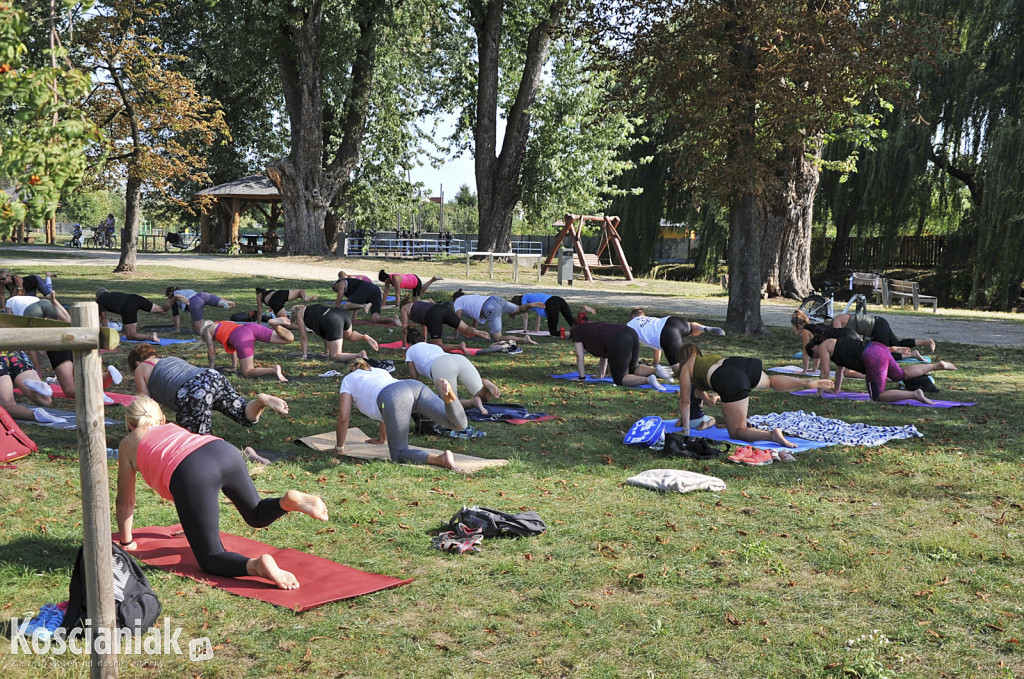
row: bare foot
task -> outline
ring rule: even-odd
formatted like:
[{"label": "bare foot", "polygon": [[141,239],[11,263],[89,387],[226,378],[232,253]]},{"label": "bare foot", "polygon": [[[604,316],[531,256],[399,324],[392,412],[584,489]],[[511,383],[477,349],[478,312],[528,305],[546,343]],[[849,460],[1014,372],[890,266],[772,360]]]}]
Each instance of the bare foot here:
[{"label": "bare foot", "polygon": [[459,349],[464,353],[462,354],[467,354],[467,350],[468,348],[467,344],[463,341],[459,343]]},{"label": "bare foot", "polygon": [[444,277],[433,276],[428,284],[428,285],[434,282],[444,280]]},{"label": "bare foot", "polygon": [[933,354],[936,350],[936,344],[934,340],[929,338],[928,340],[929,352]]},{"label": "bare foot", "polygon": [[152,333],[152,337],[151,341],[155,343],[157,343],[159,342],[159,338],[158,337],[156,332]]},{"label": "bare foot", "polygon": [[260,464],[267,465],[271,463],[270,460],[261,456],[251,447],[246,447],[243,451],[243,455],[246,460]]},{"label": "bare foot", "polygon": [[934,402],[923,394],[925,393],[920,389],[918,389],[913,392],[912,398],[921,402],[925,404],[932,405]]},{"label": "bare foot", "polygon": [[461,473],[469,473],[455,464],[453,451],[447,450],[444,453],[432,455],[428,459],[428,463],[432,465],[437,466]]},{"label": "bare foot", "polygon": [[374,351],[379,351],[379,343],[375,339],[368,335],[364,335],[365,339]]},{"label": "bare foot", "polygon": [[390,324],[392,324],[396,326],[401,327],[402,325],[401,319],[399,317],[395,317],[392,319],[390,319]]},{"label": "bare foot", "polygon": [[583,305],[583,311],[589,315],[596,315],[596,309],[587,305]]},{"label": "bare foot", "polygon": [[[483,402],[481,398],[476,396],[468,400],[470,407],[474,407],[479,410],[482,415],[486,416],[490,413],[484,408]],[[464,407],[467,401],[463,401]]]},{"label": "bare foot", "polygon": [[288,380],[284,375],[281,366],[275,363],[274,367],[276,376],[279,382],[287,382]]},{"label": "bare foot", "polygon": [[822,389],[832,389],[834,386],[834,381],[830,379],[817,379],[808,381],[808,387],[821,390]]},{"label": "bare foot", "polygon": [[495,384],[488,380],[484,379],[482,381],[483,386],[491,393],[491,398],[498,398],[501,393],[499,388]]},{"label": "bare foot", "polygon": [[916,359],[916,360],[924,362],[924,359],[922,355],[918,350],[915,349],[910,352],[910,357]]},{"label": "bare foot", "polygon": [[946,361],[939,361],[938,363],[939,369],[944,370],[956,370],[958,369],[955,365],[950,362]]},{"label": "bare foot", "polygon": [[280,568],[270,554],[265,554],[250,560],[247,564],[247,571],[249,575],[265,578],[273,582],[279,589],[290,590],[298,589],[299,583],[296,577],[291,573]]},{"label": "bare foot", "polygon": [[287,491],[280,501],[280,505],[283,510],[287,512],[301,512],[313,518],[323,521],[328,521],[328,511],[324,502],[319,496],[309,494],[296,490],[292,489]]},{"label": "bare foot", "polygon": [[282,415],[287,415],[289,412],[289,406],[283,399],[263,393],[257,394],[257,400],[264,406]]},{"label": "bare foot", "polygon": [[437,383],[438,389],[443,400],[447,404],[452,404],[457,398],[457,394],[448,381],[444,379],[439,379]]},{"label": "bare foot", "polygon": [[366,314],[370,314],[371,312],[372,307],[372,303],[368,302],[362,306],[363,309]]},{"label": "bare foot", "polygon": [[796,448],[797,445],[787,440],[783,434],[782,430],[779,428],[774,428],[771,433],[770,440],[790,448]]},{"label": "bare foot", "polygon": [[702,422],[700,426],[698,426],[698,431],[706,430],[716,425],[716,421],[714,417],[708,416],[708,418]]}]

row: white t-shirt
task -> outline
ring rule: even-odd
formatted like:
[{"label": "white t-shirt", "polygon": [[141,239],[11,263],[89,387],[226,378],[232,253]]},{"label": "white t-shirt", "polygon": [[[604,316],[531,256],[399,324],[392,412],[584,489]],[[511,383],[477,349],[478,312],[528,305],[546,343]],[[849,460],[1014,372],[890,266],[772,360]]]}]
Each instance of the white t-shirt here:
[{"label": "white t-shirt", "polygon": [[434,344],[423,342],[418,342],[407,349],[405,357],[405,362],[414,364],[417,371],[421,376],[430,377],[432,364],[439,358],[445,354],[443,348]]},{"label": "white t-shirt", "polygon": [[463,295],[453,303],[453,307],[456,312],[461,311],[463,316],[467,316],[472,319],[479,322],[481,319],[481,313],[482,307],[488,298],[487,296],[475,295]]},{"label": "white t-shirt", "polygon": [[372,368],[368,370],[355,370],[344,377],[341,383],[339,394],[350,394],[358,410],[367,417],[377,421],[382,421],[382,416],[376,402],[380,391],[397,381],[385,370],[377,368]]},{"label": "white t-shirt", "polygon": [[7,307],[13,315],[22,316],[28,307],[40,301],[38,297],[25,295],[20,295],[11,297],[6,300]]},{"label": "white t-shirt", "polygon": [[660,338],[662,332],[670,317],[663,317],[639,316],[628,321],[626,325],[636,331],[641,342],[647,346],[656,349],[661,349]]},{"label": "white t-shirt", "polygon": [[[176,290],[174,294],[184,297],[185,299],[189,299],[196,294],[196,291],[190,289]],[[178,301],[178,304],[181,311],[185,311],[186,304],[182,302]]]}]

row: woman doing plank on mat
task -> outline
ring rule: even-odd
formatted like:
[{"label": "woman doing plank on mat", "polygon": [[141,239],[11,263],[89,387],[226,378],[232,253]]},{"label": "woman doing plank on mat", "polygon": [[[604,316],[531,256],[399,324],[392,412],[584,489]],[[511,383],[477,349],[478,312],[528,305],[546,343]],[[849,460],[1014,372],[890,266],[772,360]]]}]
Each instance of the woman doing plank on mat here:
[{"label": "woman doing plank on mat", "polygon": [[157,314],[165,314],[170,308],[170,302],[165,306],[158,305],[137,294],[133,294],[109,291],[101,287],[97,292],[95,298],[99,307],[100,321],[100,327],[107,327],[107,313],[113,313],[121,316],[125,337],[130,340],[159,342],[156,332],[147,335],[137,333],[138,314],[141,311]]},{"label": "woman doing plank on mat", "polygon": [[207,434],[211,433],[213,410],[218,411],[243,426],[250,427],[257,423],[266,407],[284,416],[290,411],[288,405],[283,399],[263,393],[248,401],[236,392],[225,376],[216,370],[196,367],[177,357],[159,357],[152,345],[142,344],[133,348],[128,357],[128,365],[135,378],[136,393],[155,399],[159,403],[175,410],[177,423],[182,427],[196,434]]},{"label": "woman doing plank on mat", "polygon": [[136,503],[136,474],[141,473],[143,480],[163,498],[173,502],[184,534],[200,567],[204,572],[230,577],[255,576],[265,578],[281,589],[297,589],[301,584],[295,575],[280,568],[270,553],[253,557],[226,551],[221,541],[219,528],[220,492],[224,493],[248,525],[259,528],[268,526],[288,512],[300,512],[320,521],[328,520],[328,510],[320,497],[289,489],[282,497],[261,499],[250,477],[245,463],[235,447],[220,438],[192,433],[175,424],[167,424],[159,405],[148,397],[140,396],[128,406],[125,419],[129,434],[122,439],[118,449],[116,512],[120,544],[128,551],[134,551],[139,547],[133,538],[133,522]]},{"label": "woman doing plank on mat", "polygon": [[[529,332],[528,324],[531,310],[536,312],[535,331],[540,331],[541,319],[546,318],[549,333],[552,337],[559,336],[558,323],[559,313],[565,320],[570,329],[587,316],[574,317],[568,304],[562,297],[540,293],[530,293],[522,295],[517,295],[510,298],[511,303],[516,305],[529,304],[537,302],[543,303],[543,307],[528,309],[523,315],[523,333]],[[584,304],[583,309],[583,314],[596,315],[596,310]]]},{"label": "woman doing plank on mat", "polygon": [[291,323],[299,328],[300,347],[302,358],[307,358],[308,342],[308,333],[312,332],[324,340],[329,359],[333,361],[344,362],[360,357],[366,358],[365,350],[357,354],[343,352],[344,340],[366,341],[375,352],[379,349],[378,342],[368,335],[353,330],[351,316],[345,310],[320,304],[307,306],[297,304],[290,312]]},{"label": "woman doing plank on mat", "polygon": [[680,350],[678,375],[679,383],[679,424],[685,436],[691,432],[690,415],[691,386],[696,386],[697,396],[706,397],[709,392],[715,392],[720,398],[726,427],[731,438],[751,442],[770,440],[788,447],[797,447],[787,440],[780,429],[776,428],[770,432],[747,426],[747,420],[750,391],[757,389],[772,389],[776,391],[795,391],[807,386],[814,388],[829,388],[834,383],[826,379],[806,381],[800,378],[786,375],[769,375],[763,371],[761,359],[741,357],[724,357],[719,354],[703,355],[695,343],[687,343]]},{"label": "woman doing plank on mat", "polygon": [[599,358],[598,378],[603,379],[610,365],[612,381],[619,386],[639,386],[647,384],[660,391],[664,389],[657,381],[659,376],[664,379],[669,377],[668,373],[661,365],[653,368],[639,364],[640,341],[636,331],[624,325],[606,322],[587,322],[575,326],[566,338],[574,343],[578,370],[578,379],[584,380],[587,374],[584,363],[585,352]]},{"label": "woman doing plank on mat", "polygon": [[343,270],[338,272],[338,279],[330,287],[337,295],[334,306],[341,306],[346,286],[345,279],[348,278],[359,280],[372,284],[374,283],[369,276],[356,274],[348,274]]},{"label": "woman doing plank on mat", "polygon": [[418,380],[395,380],[387,371],[371,367],[363,359],[356,359],[349,373],[342,379],[336,430],[337,442],[335,453],[343,456],[353,402],[362,414],[380,423],[378,438],[366,442],[388,445],[391,460],[400,463],[427,464],[459,471],[450,449],[438,454],[409,447],[409,429],[413,414],[417,414],[438,424],[460,431],[467,428],[468,424],[464,409],[458,399],[453,387],[444,379],[438,380],[437,386],[441,398]]},{"label": "woman doing plank on mat", "polygon": [[406,351],[405,359],[412,379],[417,379],[421,376],[427,377],[437,385],[441,380],[445,380],[457,391],[459,383],[471,394],[471,398],[460,400],[464,408],[475,407],[485,416],[489,413],[482,404],[500,396],[500,389],[488,380],[482,379],[477,369],[465,355],[445,353],[442,347],[423,342],[419,332],[411,330],[408,335],[409,347]]},{"label": "woman doing plank on mat", "polygon": [[273,375],[280,381],[287,382],[280,365],[276,364],[272,367],[254,367],[254,346],[256,341],[274,344],[288,344],[294,340],[294,336],[285,326],[287,318],[274,318],[270,327],[255,323],[236,324],[230,321],[215,322],[205,320],[200,327],[200,334],[207,346],[210,369],[216,369],[216,350],[215,343],[221,343],[232,359],[232,368],[238,370],[240,364],[242,376],[252,378]]},{"label": "woman doing plank on mat", "polygon": [[26,353],[19,351],[0,351],[0,406],[16,419],[33,420],[42,423],[64,422],[63,418],[53,416],[41,407],[31,408],[18,404],[15,400],[14,388],[17,388],[34,403],[38,406],[50,406],[52,401],[52,388],[39,377]]},{"label": "woman doing plank on mat", "polygon": [[811,356],[806,347],[815,334],[822,334],[825,338],[834,339],[847,338],[859,341],[860,337],[853,328],[837,327],[824,323],[811,323],[808,317],[800,310],[794,312],[791,318],[791,324],[795,333],[800,337],[802,350],[802,372],[807,373],[820,368],[816,363],[812,368],[810,362]]},{"label": "woman doing plank on mat", "polygon": [[664,351],[670,368],[674,373],[677,369],[678,355],[686,337],[694,337],[704,334],[716,336],[725,336],[723,328],[708,326],[671,316],[665,317],[655,317],[647,316],[643,308],[634,308],[631,312],[631,320],[626,324],[635,330],[643,344],[654,349],[654,364],[659,365],[662,351]]},{"label": "woman doing plank on mat", "polygon": [[378,275],[378,280],[384,283],[383,293],[384,305],[386,306],[389,288],[393,288],[395,294],[397,307],[402,290],[410,290],[411,301],[416,301],[429,287],[432,283],[444,279],[433,275],[429,281],[424,282],[418,276],[411,274],[388,273],[382,268]]},{"label": "woman doing plank on mat", "polygon": [[304,289],[282,289],[278,290],[270,289],[256,288],[257,308],[257,318],[261,318],[263,311],[263,305],[268,306],[276,317],[285,318],[286,314],[284,307],[286,303],[298,299],[305,301],[317,301],[317,295],[308,295]]},{"label": "woman doing plank on mat", "polygon": [[421,326],[430,343],[441,347],[444,351],[467,350],[464,342],[457,344],[444,344],[442,339],[445,325],[452,328],[458,333],[470,338],[477,337],[489,340],[491,335],[485,331],[474,328],[463,322],[449,304],[436,304],[432,301],[426,300],[421,300],[414,302],[406,303],[401,306],[400,317],[403,328],[403,344],[408,345],[408,335],[412,323],[417,323]]},{"label": "woman doing plank on mat", "polygon": [[936,348],[935,341],[930,338],[908,339],[898,339],[887,320],[880,316],[875,316],[867,314],[856,314],[840,313],[833,319],[832,326],[838,328],[850,328],[866,339],[881,343],[895,351],[920,360],[922,357],[915,347],[927,346],[930,352],[934,352]]},{"label": "woman doing plank on mat", "polygon": [[[537,302],[514,304],[498,296],[467,295],[460,289],[453,294],[453,307],[456,313],[462,320],[469,319],[486,327],[491,336],[491,340],[500,341],[502,328],[502,315],[507,314],[513,317],[518,314],[526,312],[531,308],[544,308],[544,302]],[[523,341],[530,344],[537,344],[527,335],[523,335]]]},{"label": "woman doing plank on mat", "polygon": [[45,278],[37,275],[18,276],[12,273],[10,269],[4,268],[0,270],[0,307],[2,307],[6,296],[22,295],[31,296],[41,295],[45,297],[53,293],[52,279],[57,277],[56,272],[46,272]]},{"label": "woman doing plank on mat", "polygon": [[[827,339],[821,335],[815,335],[807,344],[806,351],[821,360],[821,375],[827,375],[833,361],[841,368],[847,368],[864,374],[872,401],[892,402],[907,399],[913,399],[928,404],[932,403],[921,389],[909,390],[886,389],[886,380],[900,381],[923,375],[935,370],[957,370],[956,365],[946,361],[901,365],[893,358],[887,346],[879,342],[855,339]],[[837,370],[833,393],[839,393],[843,382],[843,370]],[[817,386],[819,396],[824,394],[825,388]]]},{"label": "woman doing plank on mat", "polygon": [[[371,322],[380,324],[400,325],[401,321],[397,318],[387,318],[381,316],[383,297],[380,289],[374,283],[355,278],[342,278],[331,287],[339,294],[335,305],[351,311],[354,321],[359,310],[371,315]],[[347,298],[347,302],[342,303],[342,298]]]},{"label": "woman doing plank on mat", "polygon": [[204,320],[204,306],[215,306],[225,309],[235,308],[236,303],[208,292],[199,292],[192,290],[185,290],[173,286],[167,288],[166,295],[170,302],[176,332],[180,332],[180,311],[189,310],[193,328],[197,333]]}]

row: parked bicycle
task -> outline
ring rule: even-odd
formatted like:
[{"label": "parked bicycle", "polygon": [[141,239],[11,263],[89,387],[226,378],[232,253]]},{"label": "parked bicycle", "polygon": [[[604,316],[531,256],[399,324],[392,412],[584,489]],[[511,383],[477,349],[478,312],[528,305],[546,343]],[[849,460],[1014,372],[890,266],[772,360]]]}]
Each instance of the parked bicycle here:
[{"label": "parked bicycle", "polygon": [[93,249],[102,248],[115,248],[117,245],[116,235],[101,227],[95,227],[92,235],[85,239],[84,243],[84,247]]},{"label": "parked bicycle", "polygon": [[[828,323],[836,316],[834,292],[840,285],[831,281],[826,281],[821,285],[822,291],[816,290],[802,300],[798,311],[803,312],[812,323]],[[865,295],[860,293],[854,293],[840,313],[849,313],[852,307],[855,313],[865,313],[867,308],[867,299]]]}]

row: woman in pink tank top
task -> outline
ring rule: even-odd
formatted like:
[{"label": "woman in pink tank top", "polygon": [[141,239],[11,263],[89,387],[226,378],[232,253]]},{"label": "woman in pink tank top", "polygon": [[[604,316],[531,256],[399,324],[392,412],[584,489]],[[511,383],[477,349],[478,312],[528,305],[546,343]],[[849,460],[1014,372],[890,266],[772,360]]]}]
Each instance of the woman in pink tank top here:
[{"label": "woman in pink tank top", "polygon": [[281,589],[297,589],[300,583],[295,575],[280,568],[270,553],[251,557],[225,550],[220,537],[219,523],[220,493],[225,493],[250,527],[265,527],[288,512],[298,511],[325,522],[329,513],[320,497],[289,489],[282,497],[261,499],[250,477],[241,453],[235,447],[218,437],[194,434],[174,424],[167,424],[160,406],[149,397],[139,395],[126,410],[126,426],[130,433],[119,444],[116,509],[120,543],[128,552],[140,549],[133,537],[133,522],[136,503],[136,476],[141,473],[144,481],[162,497],[174,502],[183,532],[200,567],[206,572],[230,577],[255,576],[268,579]]},{"label": "woman in pink tank top", "polygon": [[402,290],[410,290],[411,297],[410,302],[416,302],[432,283],[444,279],[435,276],[425,283],[417,276],[413,274],[389,273],[382,268],[378,275],[378,280],[384,283],[383,296],[384,304],[386,308],[389,287],[393,287],[396,300],[396,306],[400,306],[400,296]]}]

